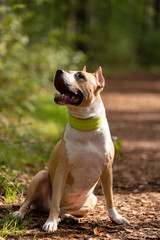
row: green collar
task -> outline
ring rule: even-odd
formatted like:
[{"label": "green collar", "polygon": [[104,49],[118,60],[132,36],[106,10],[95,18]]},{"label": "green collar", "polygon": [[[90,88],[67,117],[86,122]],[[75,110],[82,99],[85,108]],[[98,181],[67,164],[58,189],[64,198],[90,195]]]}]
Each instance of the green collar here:
[{"label": "green collar", "polygon": [[68,118],[69,118],[69,122],[72,128],[74,128],[78,130],[84,131],[88,131],[97,129],[102,126],[104,118],[104,115],[103,114],[96,118],[82,119],[77,118],[71,115],[69,111]]}]

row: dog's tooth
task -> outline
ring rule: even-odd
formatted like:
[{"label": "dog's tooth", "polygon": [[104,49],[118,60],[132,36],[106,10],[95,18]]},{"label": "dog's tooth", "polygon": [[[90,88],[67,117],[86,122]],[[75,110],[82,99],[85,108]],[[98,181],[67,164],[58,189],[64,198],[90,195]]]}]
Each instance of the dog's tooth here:
[{"label": "dog's tooth", "polygon": [[77,97],[74,96],[73,95],[71,99],[73,100]]}]

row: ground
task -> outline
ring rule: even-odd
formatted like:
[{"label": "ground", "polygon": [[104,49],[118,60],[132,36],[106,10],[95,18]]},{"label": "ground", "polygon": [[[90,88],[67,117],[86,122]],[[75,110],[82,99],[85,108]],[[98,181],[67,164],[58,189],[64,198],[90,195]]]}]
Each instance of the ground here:
[{"label": "ground", "polygon": [[[113,168],[114,180],[114,194],[115,204],[119,212],[130,221],[130,225],[120,226],[116,225],[110,221],[106,212],[105,203],[100,186],[99,184],[94,193],[98,196],[98,203],[94,211],[89,214],[85,217],[77,220],[69,219],[60,222],[58,231],[52,234],[44,233],[41,228],[48,215],[32,211],[23,222],[30,220],[25,235],[16,235],[8,236],[7,239],[43,239],[47,240],[52,239],[126,239],[160,239],[160,206],[158,202],[160,199],[160,179],[159,175],[160,163],[159,161],[160,155],[160,74],[143,74],[138,73],[120,77],[115,77],[106,81],[106,86],[102,96],[106,109],[108,119],[112,136],[118,136],[123,142],[123,150],[124,158],[115,160]],[[0,212],[0,218],[6,214],[5,210]]]}]

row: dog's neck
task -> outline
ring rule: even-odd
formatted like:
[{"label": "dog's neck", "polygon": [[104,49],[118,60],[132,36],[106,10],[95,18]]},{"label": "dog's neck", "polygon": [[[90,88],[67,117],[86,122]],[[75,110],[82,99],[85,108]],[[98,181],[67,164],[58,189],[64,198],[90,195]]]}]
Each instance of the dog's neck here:
[{"label": "dog's neck", "polygon": [[70,110],[71,115],[77,118],[83,119],[96,118],[103,114],[105,114],[105,109],[102,101],[100,97],[93,103],[93,105],[85,107],[75,107],[73,106],[69,107],[69,112]]}]

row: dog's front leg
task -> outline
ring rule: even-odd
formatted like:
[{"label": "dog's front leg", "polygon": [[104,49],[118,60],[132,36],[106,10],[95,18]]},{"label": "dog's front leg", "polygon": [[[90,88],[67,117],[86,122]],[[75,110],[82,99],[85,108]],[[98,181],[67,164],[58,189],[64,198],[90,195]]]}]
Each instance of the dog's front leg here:
[{"label": "dog's front leg", "polygon": [[104,168],[101,177],[100,176],[102,186],[106,201],[108,210],[109,216],[111,220],[118,224],[129,224],[128,220],[121,216],[116,210],[114,206],[113,197],[113,189],[112,191],[113,186],[112,172],[112,163],[109,164],[104,166]]},{"label": "dog's front leg", "polygon": [[55,174],[53,179],[52,190],[52,198],[51,203],[49,216],[46,222],[43,226],[42,229],[47,232],[53,232],[57,230],[58,223],[58,219],[60,212],[60,204],[66,181],[69,171],[69,169],[64,167],[65,166],[60,166],[56,168]]}]

